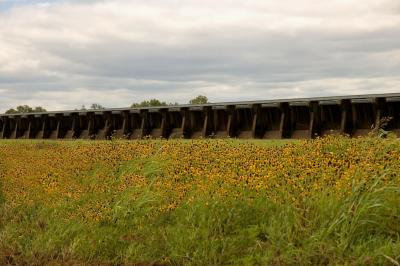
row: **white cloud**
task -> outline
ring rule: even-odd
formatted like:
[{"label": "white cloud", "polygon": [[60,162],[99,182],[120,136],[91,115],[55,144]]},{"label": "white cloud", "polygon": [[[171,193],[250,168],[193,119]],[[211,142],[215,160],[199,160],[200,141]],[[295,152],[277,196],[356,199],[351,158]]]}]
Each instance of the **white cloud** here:
[{"label": "white cloud", "polygon": [[393,0],[308,0],[240,1],[236,0],[204,1],[155,0],[151,1],[127,0],[99,1],[62,1],[51,4],[22,5],[0,14],[0,112],[16,104],[44,105],[50,109],[74,108],[89,102],[100,102],[107,106],[127,106],[130,102],[156,97],[168,100],[185,102],[197,94],[206,94],[213,100],[232,100],[322,95],[395,91],[399,84],[397,77],[400,61],[398,46],[400,42],[400,2]]}]

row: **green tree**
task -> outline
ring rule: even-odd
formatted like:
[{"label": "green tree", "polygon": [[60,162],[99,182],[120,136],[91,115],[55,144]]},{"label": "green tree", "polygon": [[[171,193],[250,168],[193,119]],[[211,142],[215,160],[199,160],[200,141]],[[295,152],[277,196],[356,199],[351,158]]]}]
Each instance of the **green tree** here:
[{"label": "green tree", "polygon": [[149,99],[151,100],[147,100],[140,102],[142,103],[134,103],[130,106],[133,108],[143,107],[160,106],[164,106],[168,105],[165,101],[161,101],[157,99]]},{"label": "green tree", "polygon": [[5,112],[7,114],[11,114],[18,113],[18,111],[17,111],[13,108],[10,109]]},{"label": "green tree", "polygon": [[36,106],[33,110],[34,113],[47,112],[47,110],[39,106],[37,108]]},{"label": "green tree", "polygon": [[26,113],[33,113],[46,112],[46,108],[45,110],[44,108],[39,106],[34,108],[31,107],[27,105],[19,105],[21,106],[17,106],[14,110],[14,108],[12,108],[6,111],[6,114]]},{"label": "green tree", "polygon": [[90,109],[94,110],[98,110],[107,109],[105,107],[99,104],[95,103],[93,103],[90,108]]},{"label": "green tree", "polygon": [[190,100],[189,103],[190,104],[204,104],[208,103],[208,98],[206,96],[200,95],[198,96],[197,97]]}]

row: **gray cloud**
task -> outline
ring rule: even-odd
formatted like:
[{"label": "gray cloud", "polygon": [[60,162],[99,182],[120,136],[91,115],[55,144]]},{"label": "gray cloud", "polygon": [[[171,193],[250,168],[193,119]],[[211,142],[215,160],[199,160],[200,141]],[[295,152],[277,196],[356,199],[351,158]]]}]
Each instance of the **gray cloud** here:
[{"label": "gray cloud", "polygon": [[173,102],[185,102],[198,94],[207,94],[211,100],[221,101],[384,92],[399,92],[400,47],[400,3],[394,0],[377,1],[373,0],[333,1],[299,0],[294,4],[290,0],[272,1],[195,1],[152,1],[148,2],[117,0],[113,1],[63,1],[50,5],[23,5],[0,16],[0,111],[18,104],[44,105],[50,109],[68,109],[95,102],[108,106],[126,106],[135,101],[157,97]]}]

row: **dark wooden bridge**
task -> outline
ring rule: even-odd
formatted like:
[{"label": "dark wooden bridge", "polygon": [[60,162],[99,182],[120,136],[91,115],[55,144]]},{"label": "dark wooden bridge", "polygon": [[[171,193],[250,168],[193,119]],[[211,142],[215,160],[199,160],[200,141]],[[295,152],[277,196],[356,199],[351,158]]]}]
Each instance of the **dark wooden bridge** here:
[{"label": "dark wooden bridge", "polygon": [[78,111],[63,111],[40,113],[14,114],[6,114],[0,115],[0,139],[108,139],[113,138],[138,139],[146,137],[161,138],[198,138],[217,137],[274,139],[289,138],[310,138],[332,134],[347,134],[351,136],[365,135],[384,118],[391,118],[386,128],[400,136],[400,93],[393,94],[366,95],[275,100],[219,103],[198,105],[186,105],[140,108],[128,108]]}]

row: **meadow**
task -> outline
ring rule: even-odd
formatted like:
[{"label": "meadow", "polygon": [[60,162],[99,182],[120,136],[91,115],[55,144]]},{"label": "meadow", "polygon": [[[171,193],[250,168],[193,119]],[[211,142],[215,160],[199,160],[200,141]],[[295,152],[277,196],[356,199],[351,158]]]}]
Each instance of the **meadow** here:
[{"label": "meadow", "polygon": [[174,140],[108,141],[0,141],[0,265],[269,265],[400,265],[400,140],[395,138],[381,139],[373,136],[361,138],[333,137],[302,141]]}]

